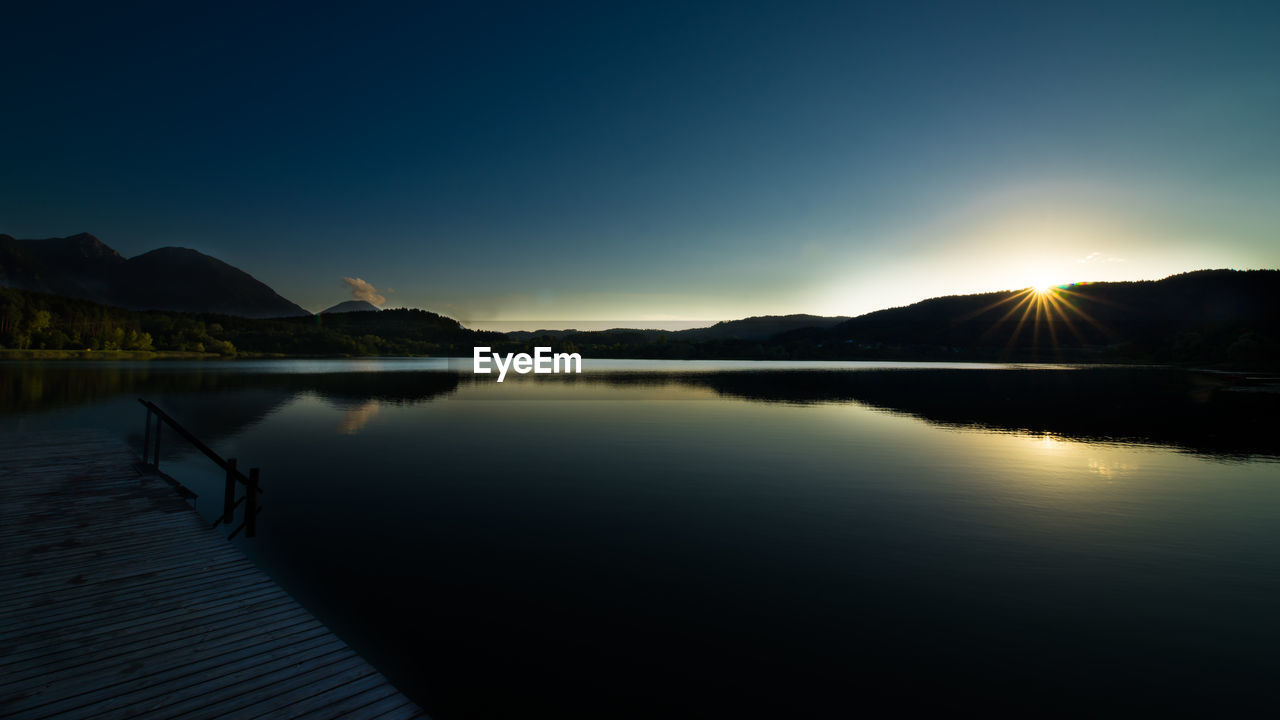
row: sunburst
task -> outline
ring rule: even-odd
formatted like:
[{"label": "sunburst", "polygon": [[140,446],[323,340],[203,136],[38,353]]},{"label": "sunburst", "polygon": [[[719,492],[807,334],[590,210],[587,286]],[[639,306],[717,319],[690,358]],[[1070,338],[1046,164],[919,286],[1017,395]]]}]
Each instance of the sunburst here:
[{"label": "sunburst", "polygon": [[1013,293],[967,316],[967,320],[1007,304],[1009,308],[982,336],[988,337],[1016,317],[1016,323],[1005,347],[1006,356],[1013,350],[1025,330],[1031,332],[1031,346],[1033,354],[1040,348],[1042,332],[1047,332],[1049,342],[1056,356],[1062,356],[1057,329],[1063,326],[1082,346],[1088,343],[1077,323],[1086,323],[1108,336],[1113,334],[1080,306],[1084,296],[1074,290],[1074,284],[1056,284],[1048,282],[1040,282],[1032,286]]}]

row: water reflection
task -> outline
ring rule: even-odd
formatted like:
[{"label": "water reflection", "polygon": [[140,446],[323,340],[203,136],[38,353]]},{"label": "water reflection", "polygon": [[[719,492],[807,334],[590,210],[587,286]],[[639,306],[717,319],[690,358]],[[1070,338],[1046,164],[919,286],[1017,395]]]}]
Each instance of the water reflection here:
[{"label": "water reflection", "polygon": [[[4,427],[37,420],[111,422],[142,430],[135,395],[154,399],[223,454],[262,468],[268,508],[248,553],[289,591],[437,717],[832,716],[884,705],[935,711],[976,705],[996,714],[1044,714],[1046,697],[1063,714],[1273,710],[1280,626],[1273,609],[1280,585],[1280,500],[1267,395],[1242,399],[1227,378],[1156,370],[896,369],[642,371],[494,381],[434,370],[389,372],[370,372],[297,372],[226,364],[203,367],[2,366]],[[218,498],[223,477],[205,460],[165,459],[167,468],[206,497]]]},{"label": "water reflection", "polygon": [[1108,480],[1116,479],[1136,472],[1140,469],[1141,465],[1122,462],[1108,462],[1104,460],[1096,459],[1089,459],[1089,467],[1091,471]]},{"label": "water reflection", "polygon": [[381,409],[381,404],[380,400],[372,399],[358,405],[350,407],[344,410],[344,415],[338,427],[338,433],[346,435],[352,435],[357,433],[377,415]]},{"label": "water reflection", "polygon": [[1089,441],[1156,443],[1223,457],[1280,454],[1280,439],[1270,429],[1270,421],[1280,409],[1280,394],[1269,392],[1242,392],[1238,378],[1217,374],[1155,368],[1088,368],[1071,370],[937,370],[834,372],[711,373],[604,379],[608,382],[674,382],[711,388],[721,395],[756,401],[794,403],[852,402],[910,415],[941,425],[1038,434],[1043,433]]},{"label": "water reflection", "polygon": [[[0,363],[0,420],[90,404],[121,396],[147,396],[183,414],[200,436],[228,436],[263,418],[300,393],[312,393],[345,409],[339,433],[358,433],[383,406],[428,402],[448,396],[459,400],[552,400],[705,399],[715,397],[788,404],[854,403],[912,416],[939,425],[994,431],[1041,434],[1086,441],[1154,443],[1221,457],[1280,456],[1280,439],[1268,429],[1280,406],[1280,393],[1240,391],[1240,379],[1226,375],[1152,368],[1039,369],[1035,368],[912,369],[888,368],[754,371],[749,369],[647,372],[637,368],[564,376],[516,377],[498,386],[492,379],[437,369],[389,372],[378,364],[353,365],[345,371],[295,372],[223,363],[187,364],[180,367],[166,364]],[[616,392],[628,388],[644,389],[642,394]]]}]

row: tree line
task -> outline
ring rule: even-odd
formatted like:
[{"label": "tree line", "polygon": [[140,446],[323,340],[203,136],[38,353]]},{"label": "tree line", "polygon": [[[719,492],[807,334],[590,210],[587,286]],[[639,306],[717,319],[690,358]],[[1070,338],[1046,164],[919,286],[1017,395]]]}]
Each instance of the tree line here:
[{"label": "tree line", "polygon": [[221,315],[155,311],[134,311],[66,297],[0,287],[0,349],[27,350],[122,351],[169,351],[212,354],[227,357],[242,355],[425,355],[468,354],[475,338],[491,342],[504,339],[500,334],[469,331],[453,320],[421,310],[400,310],[264,320]]}]

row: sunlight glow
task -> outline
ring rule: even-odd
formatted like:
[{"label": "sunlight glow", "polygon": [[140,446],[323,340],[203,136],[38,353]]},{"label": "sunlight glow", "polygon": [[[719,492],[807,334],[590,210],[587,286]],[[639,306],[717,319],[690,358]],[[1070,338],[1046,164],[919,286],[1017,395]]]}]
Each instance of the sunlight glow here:
[{"label": "sunlight glow", "polygon": [[1005,327],[1005,322],[1016,322],[1005,348],[1006,354],[1013,350],[1024,331],[1029,331],[1032,349],[1041,347],[1041,333],[1046,333],[1049,348],[1056,356],[1061,354],[1058,334],[1061,329],[1067,331],[1084,345],[1085,339],[1076,323],[1086,323],[1109,337],[1115,335],[1082,308],[1084,296],[1075,289],[1089,283],[1050,284],[1046,283],[1005,294],[1002,298],[968,315],[965,319],[973,318],[1005,306],[1009,308],[983,335],[983,339]]}]

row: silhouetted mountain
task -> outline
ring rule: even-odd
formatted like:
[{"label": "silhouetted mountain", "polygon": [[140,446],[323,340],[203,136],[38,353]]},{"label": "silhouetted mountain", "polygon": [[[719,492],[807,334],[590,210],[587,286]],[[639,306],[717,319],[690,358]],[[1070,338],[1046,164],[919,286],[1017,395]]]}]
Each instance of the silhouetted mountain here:
[{"label": "silhouetted mountain", "polygon": [[1280,270],[1206,270],[1175,275],[1159,281],[1090,283],[1057,287],[1042,295],[1026,290],[933,298],[908,306],[868,313],[825,330],[797,330],[775,336],[774,341],[790,349],[822,357],[979,357],[1051,360],[1114,356],[1123,360],[1194,361],[1212,360],[1250,362],[1275,359],[1280,338]]},{"label": "silhouetted mountain", "polygon": [[0,285],[87,299],[102,299],[108,295],[112,279],[126,262],[118,253],[87,233],[82,233],[71,237],[42,240],[19,240],[7,235],[0,235]]},{"label": "silhouetted mountain", "polygon": [[614,328],[600,331],[556,330],[510,331],[505,334],[513,340],[524,341],[540,338],[560,339],[573,338],[595,342],[603,340],[624,341],[636,338],[651,342],[663,337],[693,342],[701,342],[711,340],[764,340],[783,332],[805,328],[827,328],[848,320],[848,316],[828,317],[803,314],[794,314],[783,316],[755,316],[737,320],[722,321],[708,327],[675,331],[632,328]]},{"label": "silhouetted mountain", "polygon": [[0,350],[141,351],[172,351],[229,355],[246,354],[330,356],[341,355],[399,355],[466,356],[475,345],[493,345],[508,342],[501,333],[468,330],[455,320],[426,311],[403,309],[282,318],[252,318],[219,314],[129,310],[78,299],[11,288],[0,288]]},{"label": "silhouetted mountain", "polygon": [[540,329],[532,331],[509,331],[505,333],[509,339],[522,341],[537,338],[562,338],[576,334],[581,331],[574,329],[551,330],[549,329]]},{"label": "silhouetted mountain", "polygon": [[501,342],[507,340],[502,333],[470,330],[462,326],[457,320],[424,310],[399,308],[381,310],[377,313],[363,312],[347,312],[318,315],[316,323],[310,320],[290,320],[290,324],[312,327],[316,326],[352,337],[373,336],[392,338],[404,342],[453,343],[461,344],[471,342],[478,344]]},{"label": "silhouetted mountain", "polygon": [[[382,310],[378,312],[333,312],[353,303],[344,303],[314,318],[241,271],[195,251],[167,247],[127,261],[89,235],[50,241],[21,241],[0,235],[0,279],[6,285],[39,288],[65,296],[93,298],[104,276],[112,304],[136,308],[167,307],[204,314],[202,319],[122,316],[108,323],[101,308],[81,308],[49,298],[0,297],[12,318],[0,318],[0,345],[20,349],[167,349],[196,352],[330,355],[413,354],[469,354],[472,346],[487,345],[500,352],[528,351],[539,344],[593,358],[801,360],[876,360],[1173,363],[1255,368],[1280,367],[1280,270],[1203,270],[1156,281],[1074,284],[1041,294],[1026,290],[934,298],[845,320],[803,315],[750,318],[684,331],[624,329],[584,332],[568,330],[503,333],[470,331],[452,319],[421,310]],[[291,314],[299,317],[260,322],[243,318]],[[52,323],[37,313],[42,309],[51,313]]]},{"label": "silhouetted mountain", "polygon": [[68,237],[40,240],[19,240],[0,234],[0,285],[84,299],[132,309],[214,313],[259,318],[310,315],[307,311],[277,294],[274,290],[242,271],[217,259],[189,249],[170,247],[158,249],[127,260],[92,235],[84,233]]},{"label": "silhouetted mountain", "polygon": [[801,314],[794,314],[782,316],[756,316],[738,320],[719,322],[709,327],[684,330],[672,333],[673,336],[693,341],[718,340],[762,340],[784,332],[806,328],[828,328],[848,320],[848,316],[829,317]]},{"label": "silhouetted mountain", "polygon": [[213,257],[186,248],[166,247],[129,259],[113,288],[111,299],[122,307],[222,314],[256,318],[300,316],[310,316],[307,311],[282,297],[269,287],[246,273]]},{"label": "silhouetted mountain", "polygon": [[367,301],[359,300],[349,300],[337,304],[322,311],[320,314],[327,314],[357,312],[376,312],[381,309]]},{"label": "silhouetted mountain", "polygon": [[[1043,295],[1026,290],[933,298],[909,306],[874,312],[825,327],[800,327],[763,338],[751,336],[775,323],[833,322],[838,319],[807,316],[750,318],[701,329],[674,332],[620,329],[569,334],[555,339],[557,346],[598,358],[801,360],[872,360],[1166,363],[1190,363],[1254,368],[1280,366],[1280,270],[1215,270],[1187,273],[1157,281],[1078,284],[1056,288]],[[511,346],[526,349],[544,339],[510,334]]]}]

